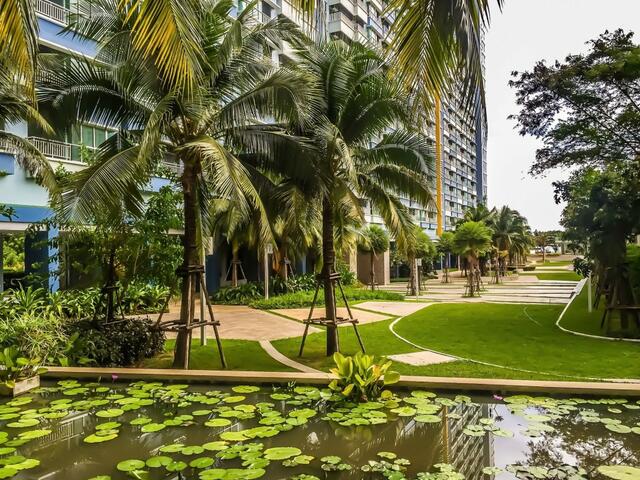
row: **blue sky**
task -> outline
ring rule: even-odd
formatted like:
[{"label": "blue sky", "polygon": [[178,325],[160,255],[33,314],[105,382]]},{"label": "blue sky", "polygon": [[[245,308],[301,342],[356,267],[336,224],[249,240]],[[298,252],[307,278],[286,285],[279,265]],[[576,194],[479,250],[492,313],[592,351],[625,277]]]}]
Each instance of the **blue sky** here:
[{"label": "blue sky", "polygon": [[505,6],[502,12],[494,9],[491,26],[486,36],[486,80],[489,129],[488,154],[489,171],[488,194],[490,206],[508,205],[517,209],[528,218],[532,227],[539,229],[557,229],[562,206],[554,205],[551,181],[566,176],[566,172],[559,171],[553,172],[545,178],[532,178],[527,172],[534,158],[538,141],[529,137],[520,137],[515,128],[515,122],[507,119],[508,114],[518,113],[514,91],[507,84],[514,69],[520,71],[530,69],[537,60],[545,59],[549,61],[562,60],[568,53],[578,53],[586,50],[585,42],[608,29],[622,28],[636,32],[636,41],[640,43],[640,0],[505,0]]}]

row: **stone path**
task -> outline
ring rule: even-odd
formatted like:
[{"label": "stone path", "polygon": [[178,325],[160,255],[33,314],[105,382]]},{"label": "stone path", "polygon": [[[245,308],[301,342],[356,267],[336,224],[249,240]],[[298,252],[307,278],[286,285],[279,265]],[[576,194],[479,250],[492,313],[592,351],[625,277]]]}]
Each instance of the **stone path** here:
[{"label": "stone path", "polygon": [[[354,318],[358,319],[360,324],[366,324],[388,319],[387,316],[371,312],[368,312],[351,307]],[[272,310],[274,312],[299,321],[306,320],[309,314],[309,308],[296,308],[292,309],[282,309]],[[313,315],[314,318],[319,318],[324,315],[324,306],[315,309]],[[348,317],[347,308],[341,307],[337,309],[338,316]],[[351,324],[348,323],[340,325],[342,327],[346,326],[351,327]]]},{"label": "stone path", "polygon": [[[257,341],[266,340],[268,341],[302,336],[305,326],[298,322],[286,319],[272,313],[243,306],[227,305],[216,305],[213,307],[215,318],[221,322],[219,329],[221,338]],[[172,306],[169,312],[162,317],[166,320],[171,320],[179,318],[179,306]],[[212,327],[207,327],[207,337],[211,339],[214,335]],[[193,330],[194,339],[200,334],[199,330]],[[312,327],[309,333],[314,333],[321,330]],[[175,333],[169,333],[168,338],[175,338]],[[198,304],[195,312],[199,312]]]},{"label": "stone path", "polygon": [[364,309],[384,313],[393,316],[405,316],[416,312],[429,305],[429,303],[406,302],[378,301],[366,301],[368,302],[359,303],[355,308],[360,309]]},{"label": "stone path", "polygon": [[321,373],[317,370],[300,363],[284,355],[277,350],[269,341],[264,340],[259,342],[261,347],[264,349],[267,354],[277,361],[292,368],[302,372],[311,373]]},{"label": "stone path", "polygon": [[420,352],[392,355],[388,357],[389,359],[414,366],[421,366],[438,364],[456,361],[457,359],[450,356],[428,351],[420,351]]}]

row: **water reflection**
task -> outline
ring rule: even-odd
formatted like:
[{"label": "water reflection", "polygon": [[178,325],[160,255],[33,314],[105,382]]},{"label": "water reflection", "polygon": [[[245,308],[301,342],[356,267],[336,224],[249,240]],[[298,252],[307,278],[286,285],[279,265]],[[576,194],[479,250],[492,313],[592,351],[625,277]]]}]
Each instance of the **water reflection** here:
[{"label": "water reflection", "polygon": [[[607,430],[604,424],[584,420],[580,410],[594,410],[604,417],[612,417],[629,426],[636,425],[640,420],[638,410],[622,409],[620,413],[610,413],[605,405],[586,405],[561,415],[552,415],[545,423],[549,427],[532,438],[525,432],[537,423],[534,416],[545,412],[544,408],[531,408],[513,413],[509,406],[477,398],[475,403],[462,403],[442,409],[443,422],[435,423],[420,423],[413,416],[403,417],[388,412],[388,422],[378,425],[341,426],[337,422],[324,420],[318,415],[305,424],[271,438],[252,440],[264,444],[266,449],[273,446],[293,446],[317,458],[310,465],[289,468],[276,461],[272,462],[263,478],[268,480],[283,479],[302,473],[314,474],[321,478],[346,480],[383,478],[360,472],[359,467],[376,458],[379,452],[388,451],[412,462],[407,468],[407,478],[414,478],[418,472],[432,471],[435,464],[448,463],[468,480],[487,480],[482,471],[484,467],[515,465],[557,467],[564,465],[580,466],[590,471],[603,464],[640,465],[640,435],[633,433],[625,435]],[[191,425],[167,428],[159,432],[141,434],[139,427],[128,426],[128,421],[140,415],[146,415],[158,421],[175,414],[175,407],[153,405],[115,419],[98,419],[93,413],[77,412],[48,426],[53,433],[18,447],[18,455],[40,460],[40,467],[17,474],[16,479],[44,479],[82,480],[97,475],[112,475],[113,480],[129,478],[114,468],[119,461],[127,459],[145,459],[157,453],[160,446],[177,442],[189,445],[200,445],[217,439],[222,431],[239,431],[258,426],[257,418],[235,421],[227,428],[207,428],[196,417]],[[95,430],[96,424],[110,420],[121,422],[120,436],[114,440],[90,446],[82,441]],[[337,455],[354,467],[350,472],[323,473],[317,459],[330,455]],[[513,433],[513,437],[500,437],[490,433],[472,437],[463,431],[470,425],[492,425],[505,431]],[[249,395],[243,403],[271,402],[267,394]],[[217,465],[224,469],[241,467],[241,460],[228,461],[217,460]],[[39,399],[28,408],[35,409],[44,407],[54,397]],[[150,478],[167,480],[178,477],[153,471]],[[294,408],[276,401],[276,409],[287,412]],[[499,480],[513,478],[513,474],[506,472],[497,475]],[[188,479],[197,478],[197,474],[189,469]],[[194,405],[182,413],[201,408]],[[214,456],[215,452],[205,452],[201,455]]]}]

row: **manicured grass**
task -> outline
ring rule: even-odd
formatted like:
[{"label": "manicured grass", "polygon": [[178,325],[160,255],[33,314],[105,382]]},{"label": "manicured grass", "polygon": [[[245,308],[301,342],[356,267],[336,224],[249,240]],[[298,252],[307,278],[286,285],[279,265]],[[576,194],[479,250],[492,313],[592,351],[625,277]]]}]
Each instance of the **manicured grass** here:
[{"label": "manicured grass", "polygon": [[[591,313],[588,312],[588,296],[586,284],[580,294],[576,297],[567,310],[560,323],[565,328],[575,331],[592,335],[607,336],[606,328],[600,327],[605,308],[605,299],[602,297],[597,309],[593,308]],[[624,331],[621,326],[619,312],[614,311],[609,320],[608,319],[609,336],[615,337],[638,338],[638,332],[634,329],[628,331]],[[595,287],[592,292],[595,296]]]},{"label": "manicured grass", "polygon": [[[562,332],[554,325],[563,307],[558,305],[477,304],[436,304],[402,319],[395,327],[399,334],[421,346],[452,355],[512,368],[503,368],[479,364],[464,360],[437,365],[417,367],[395,362],[393,368],[403,374],[412,375],[554,380],[566,380],[622,378],[640,378],[640,348],[636,345],[585,338]],[[419,351],[394,336],[388,330],[390,320],[361,326],[360,330],[368,353],[380,356]],[[325,333],[309,335],[303,358],[297,358],[300,339],[288,339],[272,343],[282,353],[304,364],[326,371],[334,365],[331,359],[325,356]],[[351,328],[340,328],[341,352],[354,355],[359,349]]]},{"label": "manicured grass", "polygon": [[571,265],[573,264],[573,260],[547,260],[544,262],[544,266],[566,266]]},{"label": "manicured grass", "polygon": [[522,272],[521,275],[532,275],[536,276],[540,280],[553,280],[574,281],[578,281],[582,279],[580,275],[573,271],[559,272]]},{"label": "manicured grass", "polygon": [[636,345],[581,337],[562,332],[554,325],[563,306],[551,305],[478,304],[437,304],[404,318],[396,326],[396,332],[422,346],[453,355],[515,368],[556,375],[603,378],[640,378],[640,348]]},{"label": "manicured grass", "polygon": [[[250,307],[258,309],[269,310],[287,308],[297,308],[308,307],[312,306],[314,291],[305,291],[275,296],[265,300],[265,299],[256,300],[249,303]],[[398,301],[404,300],[404,296],[398,293],[390,292],[382,290],[368,290],[363,288],[345,287],[345,294],[349,302],[353,302],[373,300]],[[324,296],[322,291],[319,292],[317,303],[321,305],[324,301]],[[338,298],[338,305],[343,305],[339,292],[337,292]]]},{"label": "manicured grass", "polygon": [[[222,340],[228,370],[282,371],[296,371],[271,358],[260,346],[258,342],[239,340]],[[201,346],[199,340],[195,339],[192,343],[190,369],[217,370],[222,369],[215,339],[209,339],[207,346]],[[165,345],[165,353],[142,362],[140,368],[171,368],[173,358],[174,340],[168,340]]]}]

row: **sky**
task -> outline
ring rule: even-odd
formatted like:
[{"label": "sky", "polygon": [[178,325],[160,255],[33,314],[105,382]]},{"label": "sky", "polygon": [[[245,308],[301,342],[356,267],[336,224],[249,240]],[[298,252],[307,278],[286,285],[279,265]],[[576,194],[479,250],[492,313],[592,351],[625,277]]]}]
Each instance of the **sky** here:
[{"label": "sky", "polygon": [[586,52],[585,42],[596,37],[606,30],[622,28],[636,32],[636,42],[640,41],[640,0],[506,0],[502,13],[494,7],[490,27],[486,37],[486,93],[489,129],[488,134],[488,202],[490,206],[508,205],[527,217],[533,229],[549,230],[558,228],[562,205],[554,204],[552,181],[566,177],[567,172],[557,170],[544,177],[531,177],[528,172],[540,142],[534,138],[520,136],[515,127],[515,121],[507,119],[508,115],[518,113],[518,107],[515,102],[515,91],[507,85],[512,71],[530,70],[536,61],[544,59],[550,62],[564,59],[567,54]]}]

